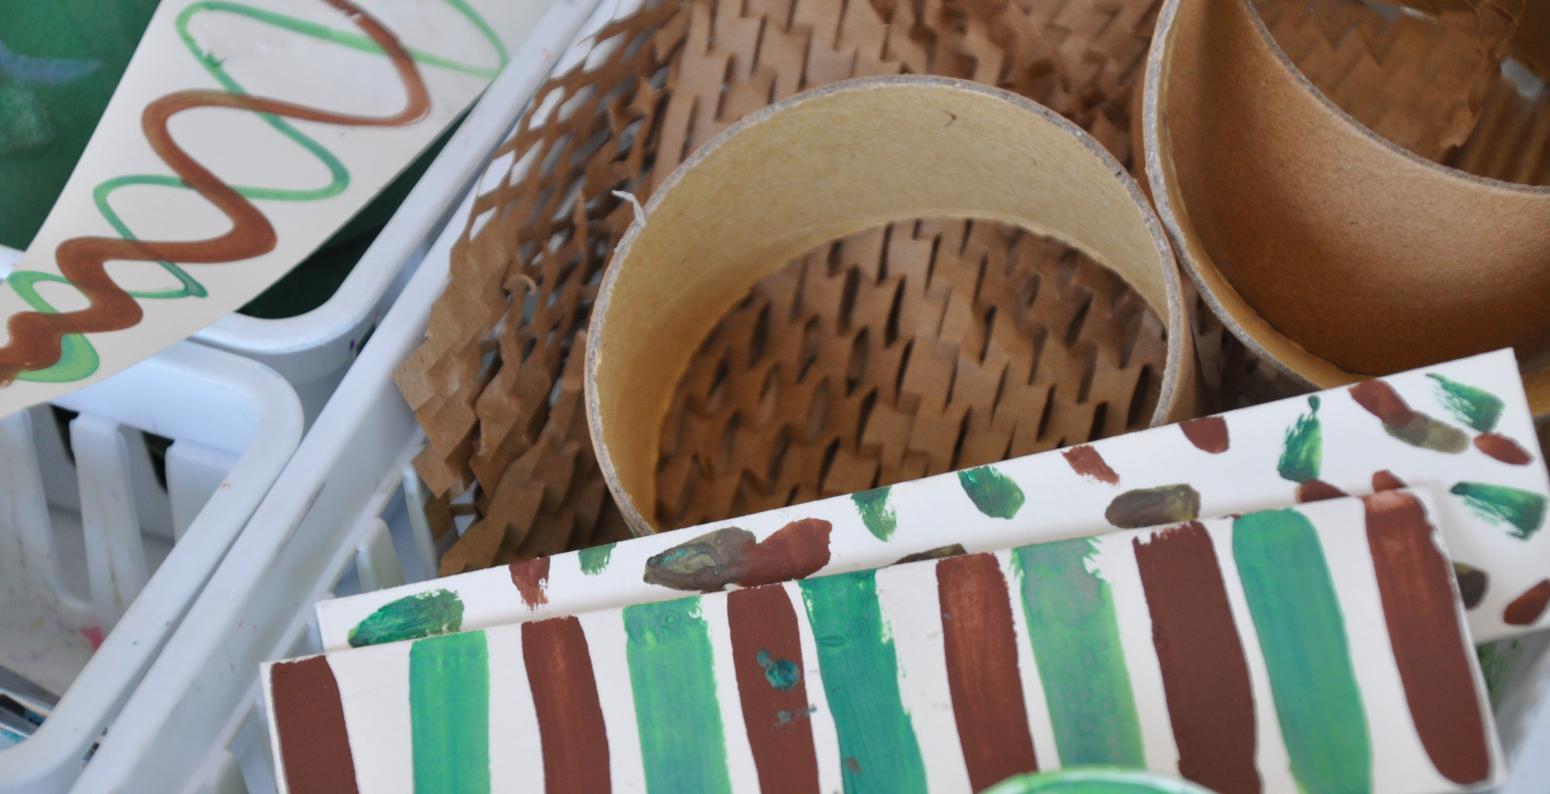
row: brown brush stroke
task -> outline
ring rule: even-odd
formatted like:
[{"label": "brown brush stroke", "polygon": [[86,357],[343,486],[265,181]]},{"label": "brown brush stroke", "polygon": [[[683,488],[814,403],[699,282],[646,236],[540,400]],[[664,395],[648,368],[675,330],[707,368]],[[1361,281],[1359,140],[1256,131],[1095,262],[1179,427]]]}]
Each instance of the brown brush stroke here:
[{"label": "brown brush stroke", "polygon": [[821,519],[807,518],[788,523],[760,542],[755,542],[753,532],[737,527],[725,527],[705,533],[651,557],[646,562],[643,577],[645,582],[680,590],[715,592],[734,584],[751,587],[803,578],[813,574],[829,563],[831,523]]},{"label": "brown brush stroke", "polygon": [[971,785],[977,792],[1013,775],[1036,771],[1038,766],[1025,709],[1018,662],[1018,645],[1006,580],[994,555],[978,554],[942,560],[936,566],[946,668],[956,724]]},{"label": "brown brush stroke", "polygon": [[1522,626],[1531,625],[1537,622],[1550,604],[1550,579],[1544,579],[1513,600],[1504,610],[1503,616],[1505,623]]},{"label": "brown brush stroke", "polygon": [[1531,454],[1515,441],[1509,437],[1498,433],[1481,433],[1476,436],[1473,443],[1476,448],[1483,453],[1499,461],[1512,465],[1526,465],[1533,461]]},{"label": "brown brush stroke", "polygon": [[1422,744],[1440,774],[1460,785],[1484,781],[1491,773],[1491,758],[1477,691],[1455,603],[1452,566],[1433,541],[1434,530],[1421,503],[1410,493],[1392,490],[1364,498],[1367,535],[1392,648],[1411,714]]},{"label": "brown brush stroke", "polygon": [[1349,388],[1349,392],[1358,404],[1385,424],[1397,427],[1407,425],[1415,419],[1416,414],[1399,394],[1386,382],[1379,380],[1372,380],[1357,384]]},{"label": "brown brush stroke", "polygon": [[1227,451],[1231,447],[1227,423],[1223,417],[1211,416],[1181,422],[1179,426],[1186,438],[1197,448],[1210,454],[1219,454]]},{"label": "brown brush stroke", "polygon": [[1120,476],[1109,466],[1096,449],[1089,445],[1079,445],[1063,451],[1062,455],[1068,464],[1078,475],[1111,485],[1118,485]]},{"label": "brown brush stroke", "polygon": [[1381,421],[1386,431],[1392,436],[1410,445],[1448,454],[1462,453],[1468,446],[1467,435],[1452,426],[1411,408],[1391,385],[1381,380],[1372,380],[1352,386],[1347,390],[1358,404]]},{"label": "brown brush stroke", "polygon": [[549,575],[550,565],[550,557],[539,557],[528,560],[514,561],[508,565],[511,578],[525,604],[530,608],[535,608],[540,605],[548,603],[545,587]]},{"label": "brown brush stroke", "polygon": [[1256,732],[1254,695],[1241,640],[1233,618],[1217,556],[1206,528],[1194,520],[1132,542],[1152,625],[1154,647],[1158,657],[1171,724],[1179,752],[1179,772],[1185,777],[1222,794],[1260,791],[1262,782],[1255,764]]},{"label": "brown brush stroke", "polygon": [[919,552],[904,555],[894,562],[895,565],[930,560],[939,560],[967,554],[965,547],[960,543],[955,543],[929,549]]},{"label": "brown brush stroke", "polygon": [[1192,486],[1186,483],[1129,490],[1117,496],[1106,509],[1105,518],[1112,525],[1119,528],[1142,528],[1190,521],[1199,517],[1200,495]]},{"label": "brown brush stroke", "polygon": [[197,108],[229,108],[327,124],[373,127],[406,126],[423,118],[430,109],[429,92],[408,51],[387,28],[348,0],[324,0],[362,30],[387,55],[407,95],[403,109],[385,118],[343,114],[269,98],[193,89],[167,94],[148,103],[142,114],[142,129],[151,148],[186,186],[195,191],[229,219],[232,228],[220,236],[194,241],[155,241],[83,236],[63,241],[54,251],[58,269],[89,302],[85,309],[57,314],[29,311],[12,315],[7,323],[10,340],[0,351],[0,387],[10,383],[22,372],[44,369],[58,363],[63,336],[123,330],[139,323],[143,316],[142,306],[111,278],[105,268],[110,261],[173,262],[184,264],[213,264],[243,261],[268,253],[276,246],[276,232],[261,211],[177,145],[168,127],[174,115]]},{"label": "brown brush stroke", "polygon": [[1461,599],[1466,609],[1473,609],[1480,606],[1488,589],[1489,577],[1484,571],[1464,563],[1454,562],[1454,570]]},{"label": "brown brush stroke", "polygon": [[572,617],[524,623],[521,630],[524,662],[539,728],[546,793],[610,791],[609,743],[586,638],[579,620]]},{"label": "brown brush stroke", "polygon": [[726,598],[734,667],[745,728],[763,792],[818,792],[820,788],[814,739],[808,714],[809,702],[804,678],[800,675],[789,689],[779,689],[766,676],[764,664],[771,660],[788,661],[805,673],[797,616],[786,590],[777,585],[734,591]]},{"label": "brown brush stroke", "polygon": [[1406,483],[1391,472],[1387,470],[1381,470],[1374,472],[1371,478],[1372,488],[1374,492],[1379,492],[1402,489],[1408,487]]},{"label": "brown brush stroke", "polygon": [[1301,503],[1315,502],[1347,496],[1345,492],[1329,483],[1318,479],[1313,479],[1299,483],[1296,489],[1296,502]]},{"label": "brown brush stroke", "polygon": [[354,764],[339,689],[326,657],[318,656],[298,661],[276,663],[270,669],[272,709],[278,736],[284,778],[291,794],[347,794],[358,791]]}]

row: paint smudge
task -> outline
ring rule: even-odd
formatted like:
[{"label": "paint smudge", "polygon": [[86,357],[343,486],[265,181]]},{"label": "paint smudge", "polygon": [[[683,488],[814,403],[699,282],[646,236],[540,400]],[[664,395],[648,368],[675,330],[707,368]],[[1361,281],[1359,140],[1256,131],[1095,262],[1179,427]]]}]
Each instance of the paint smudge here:
[{"label": "paint smudge", "polygon": [[79,632],[88,642],[94,651],[100,648],[105,639],[105,634],[103,630],[100,626],[92,625],[88,625],[81,628]]},{"label": "paint smudge", "polygon": [[1454,597],[1451,566],[1434,541],[1434,530],[1421,503],[1410,492],[1390,491],[1363,498],[1367,536],[1390,640],[1409,709],[1422,744],[1437,770],[1446,778],[1463,786],[1484,781],[1491,774],[1491,761],[1483,717],[1478,706],[1473,674]]},{"label": "paint smudge", "polygon": [[1117,496],[1106,509],[1105,518],[1112,525],[1119,528],[1140,528],[1181,523],[1199,518],[1200,494],[1188,484],[1174,484],[1149,488],[1131,490]]},{"label": "paint smudge", "polygon": [[626,652],[647,789],[654,791],[730,792],[731,786],[726,763],[725,740],[716,691],[712,651],[707,625],[701,616],[698,596],[663,602],[628,606],[622,611],[627,634]]},{"label": "paint smudge", "polygon": [[610,750],[587,641],[581,623],[574,616],[552,620],[524,623],[521,628],[523,657],[538,726],[543,760],[545,791],[555,793],[577,791],[609,791],[611,786]]},{"label": "paint smudge", "polygon": [[1533,461],[1531,454],[1514,440],[1504,435],[1486,432],[1476,436],[1473,443],[1478,450],[1492,458],[1511,465],[1526,465]]},{"label": "paint smudge", "polygon": [[1257,511],[1235,519],[1232,536],[1234,558],[1265,661],[1278,718],[1294,776],[1303,791],[1365,791],[1370,787],[1372,755],[1366,718],[1351,661],[1343,616],[1317,532],[1311,522],[1295,509]]},{"label": "paint smudge", "polygon": [[1545,578],[1509,603],[1503,614],[1504,621],[1510,625],[1525,626],[1537,623],[1550,603],[1550,580]]},{"label": "paint smudge", "polygon": [[400,598],[383,605],[349,630],[347,640],[350,647],[359,647],[457,632],[461,629],[464,607],[458,596],[446,589],[438,589]]},{"label": "paint smudge", "polygon": [[852,494],[851,499],[868,531],[881,541],[889,540],[897,528],[897,516],[888,501],[890,488],[886,486]]},{"label": "paint smudge", "polygon": [[1038,767],[1024,704],[1024,694],[1018,670],[1018,647],[1007,583],[995,555],[978,554],[942,561],[936,567],[946,669],[954,716],[971,785],[976,792],[1017,773],[1035,771]]},{"label": "paint smudge", "polygon": [[880,612],[874,571],[862,571],[800,581],[800,585],[818,653],[823,687],[832,713],[841,756],[845,761],[842,776],[845,791],[925,792],[926,788],[924,765],[912,721],[902,702],[895,646]]},{"label": "paint smudge", "polygon": [[1117,485],[1120,480],[1119,476],[1107,463],[1096,449],[1089,445],[1079,445],[1063,451],[1062,456],[1076,474],[1110,485]]},{"label": "paint smudge", "polygon": [[1224,418],[1218,415],[1183,421],[1179,426],[1184,435],[1197,449],[1212,454],[1220,454],[1230,449],[1230,441],[1228,427]]},{"label": "paint smudge", "polygon": [[1259,792],[1262,782],[1255,764],[1256,730],[1253,692],[1246,661],[1211,538],[1202,524],[1190,522],[1132,541],[1143,590],[1152,621],[1154,647],[1158,657],[1171,724],[1179,752],[1178,771],[1185,777],[1217,792]]},{"label": "paint smudge", "polygon": [[1372,380],[1355,385],[1348,389],[1354,400],[1366,410],[1378,418],[1389,435],[1412,446],[1450,454],[1462,453],[1469,446],[1469,438],[1463,431],[1411,408],[1390,384],[1380,380]]},{"label": "paint smudge", "polygon": [[1480,432],[1486,433],[1495,429],[1504,408],[1504,403],[1500,398],[1483,389],[1458,382],[1439,374],[1426,375],[1436,382],[1435,389],[1438,399],[1458,420]]},{"label": "paint smudge", "polygon": [[659,553],[646,561],[643,577],[645,582],[680,590],[707,592],[720,591],[733,584],[749,587],[798,579],[812,575],[829,562],[830,521],[809,518],[792,522],[774,532],[762,542],[757,542],[752,532],[738,527],[726,527],[712,531]]},{"label": "paint smudge", "polygon": [[811,724],[806,718],[813,708],[802,675],[803,658],[797,613],[787,592],[777,585],[735,591],[727,597],[727,619],[731,637],[733,665],[745,727],[762,791],[819,791],[818,767]]},{"label": "paint smudge", "polygon": [[1315,502],[1347,496],[1345,492],[1329,483],[1318,479],[1309,479],[1298,484],[1295,495],[1297,503]]},{"label": "paint smudge", "polygon": [[1544,519],[1546,504],[1545,496],[1511,487],[1464,481],[1458,483],[1450,489],[1450,493],[1463,498],[1467,506],[1479,516],[1497,525],[1507,524],[1512,526],[1511,534],[1517,539],[1527,540],[1540,530]]},{"label": "paint smudge", "polygon": [[767,650],[762,649],[756,653],[755,661],[763,671],[770,686],[782,691],[791,689],[800,681],[801,673],[799,666],[789,659],[772,657]]},{"label": "paint smudge", "polygon": [[578,553],[579,564],[583,574],[590,576],[598,575],[606,569],[610,561],[616,542],[582,549]]},{"label": "paint smudge", "polygon": [[1098,542],[1090,537],[1018,548],[1012,554],[1020,580],[1021,600],[1062,766],[1090,765],[1145,766],[1139,725],[1109,584],[1089,567]]},{"label": "paint smudge", "polygon": [[1316,478],[1320,475],[1322,455],[1322,429],[1317,415],[1321,403],[1317,396],[1312,396],[1308,398],[1310,412],[1299,416],[1287,430],[1283,439],[1282,452],[1276,468],[1282,478],[1295,482],[1302,482]]},{"label": "paint smudge", "polygon": [[1374,492],[1378,492],[1408,488],[1407,484],[1391,472],[1387,470],[1380,470],[1373,473],[1371,480],[1372,488]]},{"label": "paint smudge", "polygon": [[976,507],[981,513],[995,518],[1010,519],[1015,516],[1025,502],[1025,495],[1015,482],[991,466],[982,466],[958,472],[958,478],[962,487]]},{"label": "paint smudge", "polygon": [[489,706],[488,652],[485,633],[476,631],[415,640],[410,650],[409,692],[414,782],[415,791],[428,791],[488,794],[490,790],[489,750],[488,742]]},{"label": "paint smudge", "polygon": [[1462,563],[1455,562],[1453,565],[1461,599],[1466,609],[1473,609],[1479,606],[1488,590],[1489,578],[1486,572],[1478,568]]},{"label": "paint smudge", "polygon": [[960,542],[952,544],[945,545],[906,555],[896,560],[894,564],[901,564],[931,560],[945,559],[966,554],[966,550]]},{"label": "paint smudge", "polygon": [[272,712],[278,733],[280,757],[289,791],[295,794],[350,794],[358,789],[339,688],[326,657],[317,656],[299,661],[275,663],[270,669]]},{"label": "paint smudge", "polygon": [[511,578],[525,605],[534,610],[540,605],[548,603],[547,595],[545,589],[549,575],[550,557],[539,557],[534,559],[515,561],[508,565]]},{"label": "paint smudge", "polygon": [[1487,689],[1489,699],[1493,707],[1500,705],[1508,681],[1522,652],[1522,643],[1516,639],[1509,639],[1477,646],[1476,653]]}]

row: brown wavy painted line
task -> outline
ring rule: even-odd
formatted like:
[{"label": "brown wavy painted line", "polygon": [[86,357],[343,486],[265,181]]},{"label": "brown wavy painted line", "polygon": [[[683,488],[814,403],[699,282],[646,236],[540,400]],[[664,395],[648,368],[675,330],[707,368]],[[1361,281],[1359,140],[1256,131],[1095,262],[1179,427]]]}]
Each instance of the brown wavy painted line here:
[{"label": "brown wavy painted line", "polygon": [[392,32],[349,0],[322,0],[346,16],[384,51],[404,86],[407,98],[402,110],[385,118],[343,114],[274,99],[209,90],[190,90],[171,93],[150,102],[142,113],[142,128],[153,150],[183,182],[223,213],[233,223],[228,233],[198,241],[136,241],[104,237],[77,237],[62,242],[54,251],[59,270],[89,301],[85,309],[57,314],[29,311],[12,315],[7,323],[10,340],[0,351],[0,385],[10,384],[21,372],[46,368],[58,362],[64,335],[119,331],[137,325],[144,315],[140,304],[106,274],[106,264],[111,261],[170,261],[182,264],[220,264],[250,259],[274,250],[276,233],[261,211],[179,147],[170,133],[169,122],[176,114],[196,108],[232,108],[296,119],[344,126],[381,127],[406,126],[423,118],[431,108],[428,90],[411,57]]}]

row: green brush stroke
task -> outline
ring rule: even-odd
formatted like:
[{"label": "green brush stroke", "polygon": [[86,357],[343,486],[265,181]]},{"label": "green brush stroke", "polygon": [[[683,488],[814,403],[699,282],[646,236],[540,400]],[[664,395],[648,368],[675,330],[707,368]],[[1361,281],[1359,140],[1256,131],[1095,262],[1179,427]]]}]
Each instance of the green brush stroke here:
[{"label": "green brush stroke", "polygon": [[1363,792],[1371,789],[1371,749],[1367,723],[1350,656],[1343,615],[1314,525],[1297,510],[1283,509],[1250,513],[1234,520],[1232,542],[1237,568],[1265,661],[1279,723],[1295,779],[1303,792]]},{"label": "green brush stroke", "polygon": [[897,516],[887,501],[891,490],[885,486],[852,494],[851,498],[869,532],[880,540],[886,541],[890,539],[897,527]]},{"label": "green brush stroke", "polygon": [[[223,67],[223,59],[201,48],[189,28],[190,19],[203,12],[229,13],[331,44],[375,55],[385,55],[381,47],[364,34],[331,28],[314,22],[224,0],[205,0],[188,5],[175,19],[176,32],[186,48],[211,77],[230,93],[245,96],[249,93]],[[351,175],[336,155],[277,115],[259,112],[259,118],[320,161],[330,174],[328,184],[302,189],[228,185],[235,192],[250,199],[301,202],[322,200],[342,193],[349,185]],[[19,372],[16,379],[37,382],[73,382],[93,375],[101,362],[95,349],[82,333],[63,336],[59,361],[47,368]],[[142,174],[113,177],[94,187],[92,197],[98,211],[123,240],[139,239],[112,207],[108,197],[119,188],[135,185],[188,189],[181,179],[169,175]],[[73,285],[67,277],[47,272],[19,270],[2,279],[33,311],[56,315],[60,311],[42,296],[37,285],[47,283]],[[206,297],[209,293],[196,279],[176,264],[163,260],[156,264],[178,281],[178,287],[152,290],[126,290],[127,294],[142,301]],[[420,64],[449,70],[489,80],[500,72],[414,49],[407,49],[412,59]],[[495,51],[503,68],[509,55],[489,24],[464,0],[444,0],[468,21]]]},{"label": "green brush stroke", "polygon": [[1013,551],[1014,568],[1018,576],[1022,604],[1062,766],[1093,765],[1146,766],[1140,730],[1109,584],[1088,568],[1097,543],[1091,537],[1021,547]]},{"label": "green brush stroke", "polygon": [[959,481],[963,488],[980,512],[991,517],[1006,519],[1014,517],[1023,505],[1026,497],[1016,483],[993,467],[988,465],[958,472]]},{"label": "green brush stroke", "polygon": [[415,791],[451,794],[484,794],[490,791],[488,731],[489,707],[488,651],[484,632],[469,632],[416,640],[410,650],[409,691]]},{"label": "green brush stroke", "polygon": [[766,678],[771,686],[777,690],[786,691],[790,690],[800,681],[801,671],[795,663],[787,659],[772,657],[766,650],[760,650],[756,656],[756,660],[762,669]]},{"label": "green brush stroke", "polygon": [[1456,484],[1450,489],[1450,493],[1462,497],[1473,512],[1494,524],[1509,524],[1515,528],[1511,533],[1516,539],[1527,540],[1537,533],[1542,526],[1546,510],[1546,499],[1542,495],[1512,487],[1464,481]]},{"label": "green brush stroke", "polygon": [[874,571],[863,571],[799,581],[817,649],[823,684],[838,737],[845,791],[926,792],[924,764],[911,719],[903,707],[895,646],[881,616]]},{"label": "green brush stroke", "polygon": [[1310,412],[1300,416],[1286,432],[1283,443],[1283,450],[1276,469],[1282,478],[1299,483],[1318,478],[1320,472],[1322,451],[1320,422],[1317,417],[1320,402],[1318,396],[1309,396]]},{"label": "green brush stroke", "polygon": [[603,545],[586,548],[578,552],[579,561],[581,569],[585,575],[596,575],[602,573],[610,562],[612,553],[616,543],[609,543]]},{"label": "green brush stroke", "polygon": [[1476,651],[1490,702],[1493,707],[1499,706],[1507,684],[1522,654],[1523,649],[1518,639],[1507,639],[1477,646]]},{"label": "green brush stroke", "polygon": [[1439,374],[1427,374],[1436,382],[1435,391],[1441,403],[1460,421],[1480,432],[1491,432],[1496,427],[1504,407],[1503,401],[1488,391],[1456,381]]},{"label": "green brush stroke", "polygon": [[461,628],[464,605],[454,593],[444,588],[397,599],[382,606],[362,620],[349,631],[347,638],[351,648],[458,632]]},{"label": "green brush stroke", "polygon": [[700,598],[694,597],[627,607],[622,612],[627,633],[627,657],[647,788],[653,792],[731,792],[723,730],[715,685],[712,650],[707,625],[700,615]]}]

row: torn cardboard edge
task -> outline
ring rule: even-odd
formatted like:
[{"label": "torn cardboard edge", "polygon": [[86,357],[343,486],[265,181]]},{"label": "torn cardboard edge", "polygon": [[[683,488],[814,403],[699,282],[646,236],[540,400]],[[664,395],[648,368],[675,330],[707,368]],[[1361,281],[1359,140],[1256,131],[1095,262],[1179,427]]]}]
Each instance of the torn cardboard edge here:
[{"label": "torn cardboard edge", "polygon": [[1520,350],[1531,407],[1537,412],[1550,411],[1550,370],[1543,355],[1550,340],[1550,320],[1542,305],[1550,283],[1550,189],[1478,177],[1417,157],[1362,126],[1315,88],[1277,45],[1248,0],[1167,0],[1160,13],[1143,89],[1143,133],[1147,175],[1161,216],[1191,276],[1214,313],[1254,352],[1303,382],[1323,389],[1363,378],[1363,373],[1396,371],[1510,345]]},{"label": "torn cardboard edge", "polygon": [[1194,357],[1182,290],[1162,228],[1135,182],[1101,145],[1065,118],[1021,96],[967,81],[930,77],[871,77],[832,84],[753,112],[700,149],[654,193],[646,209],[647,223],[633,223],[617,248],[592,315],[585,376],[589,425],[600,468],[621,510],[634,532],[651,533],[661,421],[687,360],[717,322],[760,278],[819,244],[874,226],[914,217],[988,218],[1012,224],[1072,246],[1120,274],[1168,324],[1168,352],[1153,423],[1191,417],[1195,403]]}]

